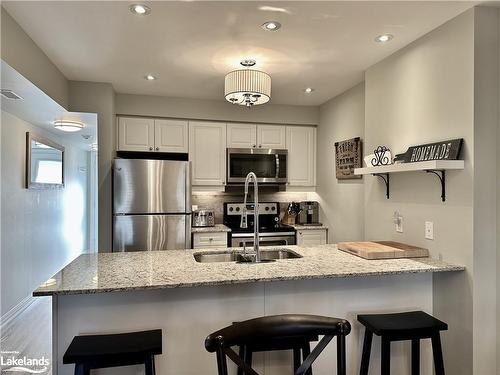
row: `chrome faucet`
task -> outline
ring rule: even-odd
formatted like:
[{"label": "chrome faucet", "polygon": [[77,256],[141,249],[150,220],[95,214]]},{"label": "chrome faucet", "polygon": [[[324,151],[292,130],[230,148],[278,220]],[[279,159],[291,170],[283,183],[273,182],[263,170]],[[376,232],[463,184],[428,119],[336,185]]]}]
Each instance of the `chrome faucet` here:
[{"label": "chrome faucet", "polygon": [[244,193],[245,191],[243,209],[241,217],[240,228],[248,228],[247,219],[247,199],[250,180],[254,185],[254,244],[255,258],[255,262],[261,262],[261,257],[259,245],[259,213],[258,190],[258,185],[257,178],[254,172],[249,172],[245,180],[245,184]]}]

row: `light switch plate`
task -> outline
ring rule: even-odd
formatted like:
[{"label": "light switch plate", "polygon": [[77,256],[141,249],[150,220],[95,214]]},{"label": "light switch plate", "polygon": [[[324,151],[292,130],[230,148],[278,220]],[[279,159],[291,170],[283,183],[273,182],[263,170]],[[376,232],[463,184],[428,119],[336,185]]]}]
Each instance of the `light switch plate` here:
[{"label": "light switch plate", "polygon": [[425,223],[425,238],[431,240],[435,239],[434,238],[434,235],[433,222],[427,221]]}]

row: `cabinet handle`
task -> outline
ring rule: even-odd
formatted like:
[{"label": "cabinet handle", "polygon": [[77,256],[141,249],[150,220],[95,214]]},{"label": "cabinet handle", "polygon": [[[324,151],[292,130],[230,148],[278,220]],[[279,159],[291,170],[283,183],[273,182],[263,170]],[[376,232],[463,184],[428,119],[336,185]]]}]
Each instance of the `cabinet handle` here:
[{"label": "cabinet handle", "polygon": [[156,151],[159,151],[159,147],[156,147]]},{"label": "cabinet handle", "polygon": [[152,151],[153,149],[153,147],[149,147],[149,150]]},{"label": "cabinet handle", "polygon": [[257,146],[255,144],[251,147],[255,148]]},{"label": "cabinet handle", "polygon": [[301,235],[304,233],[300,232],[298,233]]},{"label": "cabinet handle", "polygon": [[259,148],[263,147],[261,146],[263,145],[259,145]]}]

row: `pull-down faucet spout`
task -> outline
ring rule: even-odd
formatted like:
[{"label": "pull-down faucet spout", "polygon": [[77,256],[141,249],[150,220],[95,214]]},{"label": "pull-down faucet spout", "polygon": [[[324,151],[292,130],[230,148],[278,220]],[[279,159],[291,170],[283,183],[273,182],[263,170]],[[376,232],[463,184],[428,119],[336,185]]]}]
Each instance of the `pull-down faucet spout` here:
[{"label": "pull-down faucet spout", "polygon": [[261,257],[259,245],[259,213],[258,190],[258,186],[257,177],[254,172],[250,172],[246,177],[245,181],[244,196],[244,202],[240,225],[241,228],[248,228],[247,219],[247,199],[250,181],[252,181],[254,185],[254,242],[255,258],[255,262],[261,262]]}]

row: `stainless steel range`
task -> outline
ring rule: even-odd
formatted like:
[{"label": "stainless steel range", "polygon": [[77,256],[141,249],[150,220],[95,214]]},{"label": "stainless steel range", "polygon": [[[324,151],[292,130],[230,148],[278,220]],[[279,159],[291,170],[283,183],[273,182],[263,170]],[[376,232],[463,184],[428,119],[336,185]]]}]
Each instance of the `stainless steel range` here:
[{"label": "stainless steel range", "polygon": [[[279,202],[259,203],[259,237],[261,246],[270,246],[295,245],[295,231],[293,227],[279,223]],[[247,228],[241,228],[240,226],[244,203],[224,203],[223,223],[231,229],[229,242],[231,247],[243,247],[244,242],[247,247],[252,247],[254,244],[254,225],[253,220],[254,204],[247,204],[247,209],[248,219]]]}]

